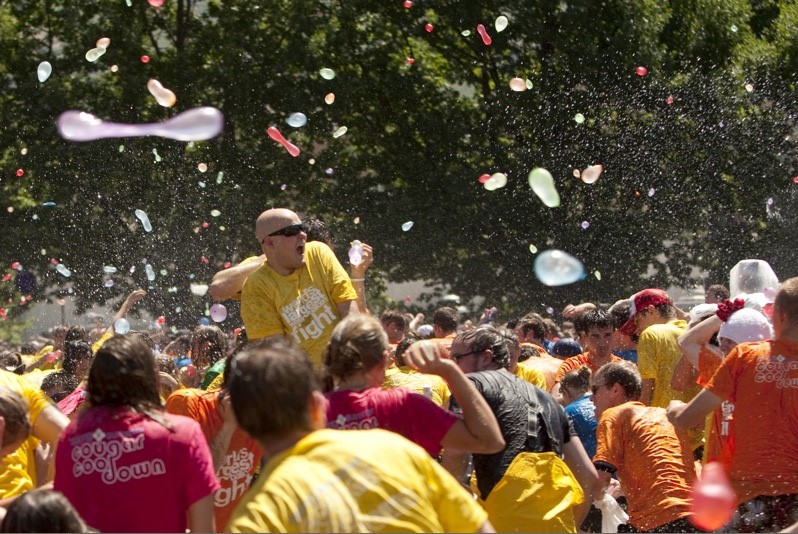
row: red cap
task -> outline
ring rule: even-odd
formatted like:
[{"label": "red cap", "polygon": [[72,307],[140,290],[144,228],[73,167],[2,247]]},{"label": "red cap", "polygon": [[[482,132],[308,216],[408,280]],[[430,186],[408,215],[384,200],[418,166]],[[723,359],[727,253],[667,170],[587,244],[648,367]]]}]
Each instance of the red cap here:
[{"label": "red cap", "polygon": [[665,304],[673,305],[673,302],[665,291],[660,289],[649,288],[641,291],[635,294],[631,297],[631,303],[630,316],[627,322],[621,327],[620,331],[624,334],[631,336],[636,333],[636,326],[634,320],[637,313],[649,306],[657,306]]}]

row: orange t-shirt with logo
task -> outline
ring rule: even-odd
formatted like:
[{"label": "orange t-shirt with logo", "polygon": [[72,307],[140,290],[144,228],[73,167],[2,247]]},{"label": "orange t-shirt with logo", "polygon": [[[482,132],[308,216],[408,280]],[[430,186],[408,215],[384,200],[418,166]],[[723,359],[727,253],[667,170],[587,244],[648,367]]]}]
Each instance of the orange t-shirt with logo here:
[{"label": "orange t-shirt with logo", "polygon": [[734,425],[731,431],[734,447],[731,467],[728,473],[740,504],[759,496],[771,496],[798,493],[798,389],[798,343],[782,340],[739,344],[729,353],[705,388],[722,399],[734,402]]},{"label": "orange t-shirt with logo", "polygon": [[[262,452],[258,444],[238,427],[233,434],[225,456],[224,464],[216,471],[221,487],[214,493],[214,503],[216,526],[218,532],[224,532],[235,508],[247,491],[262,457]],[[200,425],[209,445],[223,426],[223,421],[218,409],[218,392],[208,392],[198,389],[182,389],[174,392],[167,400],[166,407],[168,412],[189,417],[197,421]]]},{"label": "orange t-shirt with logo", "polygon": [[[591,359],[589,351],[582,352],[584,353],[566,359],[561,363],[555,376],[555,382],[560,382],[566,373],[577,370],[583,366],[587,366],[591,371],[594,376],[601,366],[597,364]],[[610,362],[622,361],[622,358],[611,354]]]},{"label": "orange t-shirt with logo", "polygon": [[607,466],[615,468],[622,488],[628,500],[629,523],[639,530],[651,530],[690,514],[691,488],[696,479],[694,460],[686,435],[679,434],[669,421],[663,408],[649,407],[637,402],[630,401],[608,409],[602,414],[597,430],[597,449],[593,461],[598,467]]}]

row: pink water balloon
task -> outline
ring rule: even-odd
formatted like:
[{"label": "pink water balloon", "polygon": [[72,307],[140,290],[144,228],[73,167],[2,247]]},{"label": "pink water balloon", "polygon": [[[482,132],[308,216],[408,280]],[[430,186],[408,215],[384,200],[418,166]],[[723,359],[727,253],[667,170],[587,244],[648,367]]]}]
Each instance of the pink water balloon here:
[{"label": "pink water balloon", "polygon": [[692,523],[703,530],[710,531],[717,530],[728,522],[734,514],[736,506],[736,496],[731,486],[723,466],[720,462],[710,462],[704,466],[701,478],[693,485],[692,502],[692,514],[689,518]]},{"label": "pink water balloon", "polygon": [[214,322],[220,323],[224,321],[227,317],[228,313],[227,308],[222,304],[217,303],[211,306],[210,310],[210,314],[211,318]]},{"label": "pink water balloon", "polygon": [[224,123],[223,115],[218,109],[211,107],[200,107],[188,110],[160,123],[129,124],[123,123],[106,122],[88,113],[73,110],[62,113],[57,122],[59,132],[63,138],[72,141],[90,141],[106,138],[135,137],[144,136],[156,136],[173,139],[180,141],[198,141],[205,140],[215,137],[222,131]]},{"label": "pink water balloon", "polygon": [[635,70],[636,74],[641,77],[645,77],[648,73],[648,69],[646,67],[642,66],[638,66]]},{"label": "pink water balloon", "polygon": [[476,28],[481,37],[483,42],[486,46],[490,46],[492,44],[492,40],[485,27],[483,24],[478,24]]},{"label": "pink water balloon", "polygon": [[281,144],[293,157],[297,157],[300,153],[300,149],[295,145],[285,139],[279,131],[278,129],[272,126],[272,127],[267,128],[267,133],[271,139]]},{"label": "pink water balloon", "polygon": [[148,0],[149,5],[150,5],[157,8],[163,6],[164,2],[164,0]]}]

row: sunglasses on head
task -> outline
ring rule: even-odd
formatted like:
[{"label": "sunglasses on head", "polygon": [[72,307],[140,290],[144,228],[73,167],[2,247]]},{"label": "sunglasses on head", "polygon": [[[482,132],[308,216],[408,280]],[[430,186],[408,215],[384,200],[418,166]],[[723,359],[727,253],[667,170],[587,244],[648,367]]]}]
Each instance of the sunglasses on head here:
[{"label": "sunglasses on head", "polygon": [[301,223],[290,225],[272,233],[266,237],[281,236],[292,237],[304,232],[306,233],[308,230],[306,223],[302,222]]}]

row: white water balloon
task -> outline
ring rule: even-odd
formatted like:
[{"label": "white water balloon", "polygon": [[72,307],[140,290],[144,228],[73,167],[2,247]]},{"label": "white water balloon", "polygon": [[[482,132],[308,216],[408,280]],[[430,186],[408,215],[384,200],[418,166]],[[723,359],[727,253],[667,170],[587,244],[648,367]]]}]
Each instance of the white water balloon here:
[{"label": "white water balloon", "polygon": [[560,198],[558,193],[554,184],[553,178],[550,172],[543,168],[537,168],[529,173],[529,184],[533,191],[547,207],[553,208],[560,206]]},{"label": "white water balloon", "polygon": [[570,284],[576,282],[584,277],[584,268],[581,262],[576,258],[560,250],[552,249],[540,253],[536,258],[534,266],[535,274],[539,281],[548,286],[558,286]]},{"label": "white water balloon", "polygon": [[50,76],[52,72],[52,65],[47,61],[43,61],[38,65],[37,70],[37,75],[39,82],[43,82],[47,80]]},{"label": "white water balloon", "polygon": [[73,110],[62,113],[59,118],[57,124],[59,132],[63,138],[72,141],[91,141],[104,138],[135,137],[140,136],[158,136],[183,141],[197,141],[210,139],[218,135],[222,130],[224,123],[223,115],[218,109],[210,107],[199,107],[181,113],[164,122],[158,123],[131,124],[106,122],[88,113]]}]

